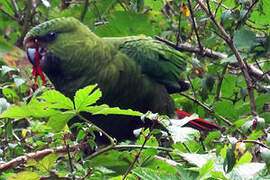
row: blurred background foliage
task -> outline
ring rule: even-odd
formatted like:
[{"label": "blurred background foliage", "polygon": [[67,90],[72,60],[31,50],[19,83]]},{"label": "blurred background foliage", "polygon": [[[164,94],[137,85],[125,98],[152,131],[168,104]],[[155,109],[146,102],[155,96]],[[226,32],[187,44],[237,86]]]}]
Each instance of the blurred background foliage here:
[{"label": "blurred background foliage", "polygon": [[[191,45],[191,51],[186,48],[179,49],[188,55],[188,70],[185,75],[192,85],[190,90],[185,92],[185,96],[177,94],[173,96],[178,107],[190,113],[197,113],[201,117],[228,128],[222,133],[228,137],[235,137],[240,139],[257,140],[263,143],[270,144],[269,134],[270,114],[270,39],[269,35],[270,13],[270,0],[209,0],[209,7],[218,21],[233,40],[234,44],[244,61],[248,65],[255,96],[256,112],[258,118],[255,125],[250,106],[247,85],[231,49],[222,38],[220,31],[195,1],[183,0],[50,0],[0,0],[0,63],[1,67],[0,82],[0,114],[13,104],[21,104],[27,101],[31,94],[32,86],[31,67],[27,60],[23,47],[23,39],[26,33],[34,26],[48,20],[59,17],[72,16],[78,19],[90,28],[93,32],[102,37],[119,37],[137,35],[149,36],[153,38],[161,38],[169,42],[173,47],[178,48],[182,45]],[[21,137],[22,128],[16,128],[16,123],[6,119],[1,122],[0,133],[6,140],[1,146],[0,156],[3,149],[7,152],[2,159],[6,161],[24,153],[45,147],[51,137],[47,137],[48,133],[38,121],[28,121],[24,122],[34,129],[27,142],[34,148],[26,149],[26,145],[12,146],[5,146],[15,140],[14,133]],[[254,161],[267,163],[270,153],[264,149],[262,159],[258,154],[257,146],[253,145],[247,148],[251,153]],[[173,147],[181,151],[187,146],[194,154],[198,148],[201,152],[203,148],[196,140],[188,140],[185,145],[177,144]],[[225,158],[228,141],[213,145],[210,141],[205,145],[209,151],[214,149]],[[217,57],[210,57],[199,51],[193,50],[199,47],[199,42],[203,48],[208,48],[217,53]],[[156,176],[152,171],[138,169],[133,172],[139,177],[144,177],[144,172]],[[197,158],[185,155],[185,160],[191,163]],[[60,134],[52,140],[60,144],[64,142],[59,140]],[[246,137],[236,133],[238,128],[242,130]],[[209,139],[220,138],[221,134],[212,135]],[[174,172],[183,172],[183,168],[174,168]],[[193,17],[189,8],[189,2],[192,4]],[[231,123],[223,122],[224,117]],[[209,107],[210,111],[206,109],[203,105]],[[228,151],[228,157],[233,154]],[[193,24],[194,19],[196,23],[196,28]],[[207,172],[213,171],[210,167]],[[219,176],[224,179],[229,177]],[[197,101],[203,103],[198,105]],[[42,87],[39,91],[43,91]],[[38,137],[34,137],[39,133]]]}]

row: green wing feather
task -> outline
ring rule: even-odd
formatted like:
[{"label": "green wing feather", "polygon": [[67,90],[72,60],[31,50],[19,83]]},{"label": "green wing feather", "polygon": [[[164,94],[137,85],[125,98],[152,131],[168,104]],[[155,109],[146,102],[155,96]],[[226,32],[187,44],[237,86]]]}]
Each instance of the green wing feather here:
[{"label": "green wing feather", "polygon": [[154,40],[149,38],[138,37],[134,36],[136,37],[112,39],[114,38],[109,39],[116,44],[117,40],[120,42],[118,47],[121,52],[125,54],[130,58],[134,60],[137,64],[141,66],[142,72],[148,76],[152,80],[165,85],[169,89],[176,89],[173,91],[181,91],[183,84],[181,81],[181,76],[182,72],[186,70],[186,63],[185,58],[182,53],[170,47],[159,41]]}]

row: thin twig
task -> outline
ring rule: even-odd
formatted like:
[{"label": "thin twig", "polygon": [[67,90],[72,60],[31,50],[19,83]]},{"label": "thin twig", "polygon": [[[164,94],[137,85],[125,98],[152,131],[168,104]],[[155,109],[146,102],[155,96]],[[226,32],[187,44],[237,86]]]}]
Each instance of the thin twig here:
[{"label": "thin twig", "polygon": [[[224,0],[219,1],[221,2],[217,2],[218,6],[215,11],[214,14],[215,16],[219,8],[223,5],[224,6],[223,4],[222,4]],[[212,2],[213,2],[213,1],[212,0]]]},{"label": "thin twig", "polygon": [[[224,117],[218,114],[212,109],[198,100],[188,95],[183,93],[178,93],[181,95],[193,101],[202,107],[206,110],[211,114],[215,116],[216,118],[220,119],[228,125],[232,127],[234,126],[234,124]],[[246,136],[241,130],[237,128],[236,131],[240,133],[243,137],[247,137]]]},{"label": "thin twig", "polygon": [[211,2],[215,3],[227,10],[232,10],[226,6],[223,4],[222,5],[223,0],[220,2],[219,2],[215,0],[211,0]]},{"label": "thin twig", "polygon": [[[2,172],[10,168],[15,167],[26,162],[30,159],[40,159],[52,153],[67,153],[66,148],[67,147],[61,146],[59,147],[46,149],[32,153],[29,153],[23,156],[20,156],[4,164],[1,164],[0,167],[0,172]],[[69,147],[70,152],[71,151],[74,151],[79,149],[81,145],[79,144],[71,147]]]},{"label": "thin twig", "polygon": [[122,0],[117,0],[121,7],[126,11],[127,11],[127,9],[123,4],[121,1]]},{"label": "thin twig", "polygon": [[[179,44],[178,46],[174,43],[170,41],[165,39],[158,36],[155,37],[155,38],[160,41],[161,41],[170,46],[176,49],[177,50],[181,51],[185,51],[195,53],[200,53],[200,49],[191,45],[186,43],[184,44]],[[226,58],[227,56],[228,55],[206,48],[205,47],[203,51],[204,56],[206,56],[213,59]]]},{"label": "thin twig", "polygon": [[150,138],[152,135],[152,129],[153,131],[155,124],[156,126],[156,122],[159,120],[157,119],[155,120],[153,120],[153,125],[152,123],[149,133],[143,138],[145,138],[143,144],[142,143],[140,150],[139,148],[139,152],[135,154],[135,157],[133,161],[128,168],[125,173],[122,179],[123,180],[125,180],[128,175],[132,169],[139,158],[141,153],[142,153],[142,149],[143,150],[146,143]]},{"label": "thin twig", "polygon": [[178,46],[180,41],[181,42],[182,42],[181,35],[181,17],[182,13],[181,12],[178,18],[178,32],[176,40],[176,45]]},{"label": "thin twig", "polygon": [[[105,135],[109,140],[111,144],[115,144],[115,142],[113,138],[103,130],[94,124],[91,124],[94,129],[99,132]],[[82,120],[87,123],[90,123],[88,120],[78,113],[77,116]]]},{"label": "thin twig", "polygon": [[246,13],[242,19],[241,17],[241,20],[239,20],[236,26],[236,28],[237,30],[240,26],[242,22],[243,19],[244,21],[246,19],[248,15],[259,1],[260,0],[255,0],[253,3],[248,9]]},{"label": "thin twig", "polygon": [[201,53],[203,53],[203,47],[200,40],[198,32],[197,27],[195,20],[194,14],[192,6],[192,4],[191,0],[188,0],[188,4],[190,11],[192,22],[195,33],[197,40],[199,48]]},{"label": "thin twig", "polygon": [[222,72],[219,78],[216,91],[214,101],[218,101],[219,99],[221,88],[224,77],[228,66],[228,62],[224,67]]},{"label": "thin twig", "polygon": [[68,156],[69,161],[70,169],[72,176],[73,180],[75,180],[75,177],[73,173],[74,171],[73,167],[72,160],[70,153],[70,148],[69,144],[66,143],[66,137],[64,137],[63,140],[64,140],[64,144],[66,148]]},{"label": "thin twig", "polygon": [[112,150],[115,146],[115,144],[111,144],[109,145],[104,148],[100,149],[100,150],[93,153],[84,159],[88,160],[93,158],[110,150]]},{"label": "thin twig", "polygon": [[268,149],[269,151],[270,149],[270,147],[267,146],[260,142],[253,140],[240,140],[237,142],[249,143],[258,144],[258,145]]},{"label": "thin twig", "polygon": [[250,102],[250,103],[252,114],[254,117],[256,114],[256,106],[254,94],[254,89],[252,85],[251,77],[250,77],[248,72],[248,68],[242,59],[238,51],[234,45],[232,40],[225,30],[217,20],[213,14],[210,9],[209,0],[206,0],[207,4],[207,7],[203,4],[201,0],[196,0],[201,7],[210,17],[215,24],[219,29],[224,37],[224,40],[231,49],[235,56],[237,60],[245,79],[247,86]]},{"label": "thin twig", "polygon": [[197,95],[194,87],[190,78],[189,74],[188,73],[187,78],[190,84],[193,94],[193,95],[197,100]]},{"label": "thin twig", "polygon": [[[168,45],[174,48],[179,51],[185,51],[195,53],[200,53],[200,49],[189,44],[188,43],[180,44],[178,46],[174,43],[166,39],[162,38],[158,36],[155,37],[155,38],[160,41],[163,42]],[[222,53],[206,48],[205,47],[203,51],[204,56],[214,59],[225,58],[229,57],[228,56],[227,54]],[[260,75],[264,73],[263,72],[256,68],[252,65],[248,65],[249,71],[249,72],[251,72],[252,77],[253,75],[259,77],[257,76],[262,76]],[[239,64],[237,63],[232,63],[232,65],[236,65],[239,66]],[[270,80],[270,77],[266,76],[264,77]],[[221,36],[219,37],[223,38],[225,37]],[[266,60],[266,62],[269,62],[269,60]]]}]

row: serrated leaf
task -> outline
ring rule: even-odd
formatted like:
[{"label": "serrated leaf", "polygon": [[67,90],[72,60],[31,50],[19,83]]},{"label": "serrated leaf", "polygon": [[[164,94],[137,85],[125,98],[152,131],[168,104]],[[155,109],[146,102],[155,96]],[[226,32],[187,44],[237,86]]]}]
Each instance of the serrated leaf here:
[{"label": "serrated leaf", "polygon": [[109,106],[105,104],[97,106],[89,106],[83,109],[83,111],[93,114],[97,113],[97,112],[101,111],[106,108],[109,108]]},{"label": "serrated leaf", "polygon": [[75,106],[76,110],[79,111],[84,111],[86,107],[95,103],[100,99],[101,95],[102,95],[100,90],[98,89],[96,89],[93,93],[92,91],[98,86],[96,85],[89,85],[84,88],[77,91],[74,98]]},{"label": "serrated leaf", "polygon": [[50,103],[52,108],[67,109],[74,109],[74,107],[73,103],[69,98],[65,96],[61,93],[55,90],[49,90],[51,91],[47,91],[40,96],[39,98],[44,100],[48,103]]},{"label": "serrated leaf", "polygon": [[104,108],[101,110],[95,113],[92,113],[96,115],[97,114],[101,114],[106,115],[110,114],[125,115],[136,116],[140,116],[143,114],[137,111],[134,111],[130,109],[124,110],[117,107],[113,107],[115,108]]},{"label": "serrated leaf", "polygon": [[27,105],[25,104],[20,105],[22,106],[15,106],[17,105],[11,106],[5,111],[0,115],[0,118],[6,118],[19,119],[26,118],[31,116],[31,112],[29,111]]},{"label": "serrated leaf", "polygon": [[51,154],[50,154],[45,157],[40,161],[39,161],[37,166],[36,167],[42,171],[47,171],[51,170],[55,162],[58,158],[59,157],[58,154],[54,153],[53,153]]},{"label": "serrated leaf", "polygon": [[60,112],[61,111],[51,108],[51,104],[49,103],[43,102],[39,102],[36,98],[32,98],[30,102],[27,105],[28,109],[27,109],[32,117],[41,118],[47,117],[51,116]]},{"label": "serrated leaf", "polygon": [[97,167],[101,166],[106,167],[111,169],[114,168],[121,168],[122,170],[126,170],[126,169],[129,165],[134,159],[134,155],[129,152],[123,151],[125,152],[121,152],[114,150],[112,150],[105,153],[99,155],[87,162],[85,163],[86,167]]},{"label": "serrated leaf", "polygon": [[68,121],[74,117],[76,115],[75,112],[70,111],[66,111],[64,112],[58,113],[54,115],[50,116],[49,120],[47,124],[50,127],[56,132],[60,131],[61,130],[67,125]]},{"label": "serrated leaf", "polygon": [[77,137],[76,137],[78,142],[83,139],[86,135],[87,134],[83,131],[85,130],[80,129],[78,133]]},{"label": "serrated leaf", "polygon": [[29,159],[26,164],[26,167],[30,167],[31,166],[35,167],[39,164],[38,163],[35,159]]}]

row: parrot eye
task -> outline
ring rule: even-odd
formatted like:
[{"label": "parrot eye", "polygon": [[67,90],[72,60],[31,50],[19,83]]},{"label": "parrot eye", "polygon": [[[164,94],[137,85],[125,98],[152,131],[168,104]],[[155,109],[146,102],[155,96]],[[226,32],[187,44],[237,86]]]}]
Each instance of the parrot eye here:
[{"label": "parrot eye", "polygon": [[48,41],[52,41],[56,39],[56,32],[52,31],[51,31],[47,33],[46,36],[46,40]]}]

